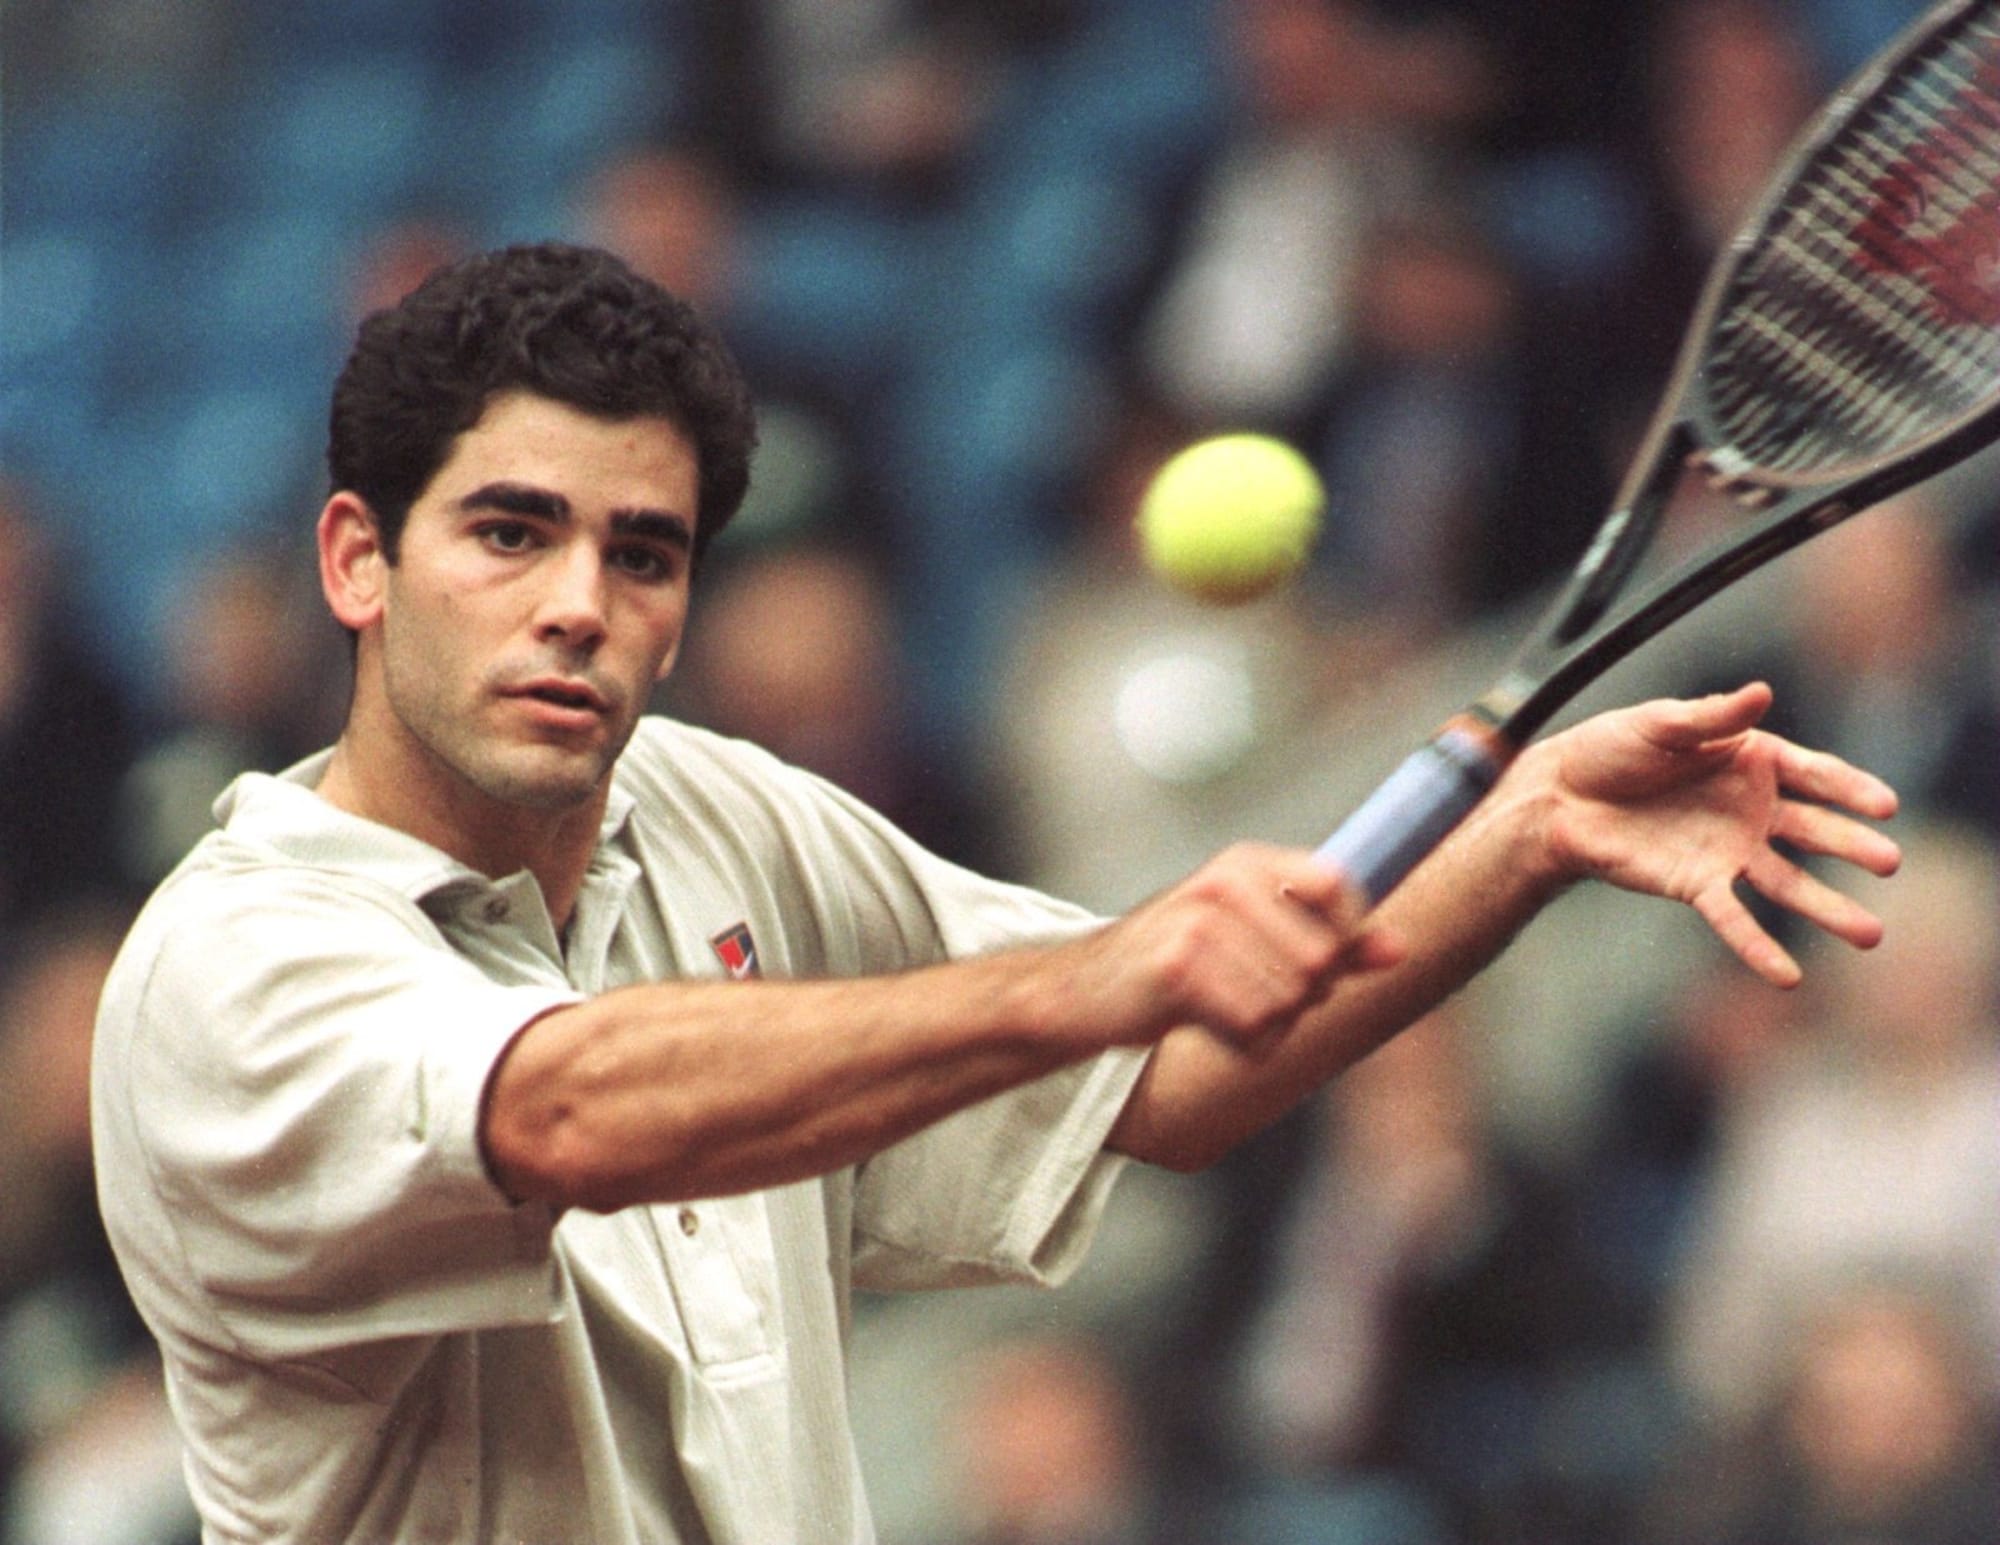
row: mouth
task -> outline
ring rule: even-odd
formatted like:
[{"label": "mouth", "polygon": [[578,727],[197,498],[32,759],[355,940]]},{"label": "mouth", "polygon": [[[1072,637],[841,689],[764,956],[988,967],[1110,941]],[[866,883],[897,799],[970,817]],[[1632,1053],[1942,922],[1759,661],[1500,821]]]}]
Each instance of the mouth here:
[{"label": "mouth", "polygon": [[597,716],[608,713],[610,705],[604,696],[587,683],[575,680],[547,678],[530,681],[508,689],[506,695],[519,700],[543,704],[567,713]]},{"label": "mouth", "polygon": [[583,709],[598,709],[603,706],[594,694],[582,688],[549,686],[528,688],[524,695],[559,706]]}]

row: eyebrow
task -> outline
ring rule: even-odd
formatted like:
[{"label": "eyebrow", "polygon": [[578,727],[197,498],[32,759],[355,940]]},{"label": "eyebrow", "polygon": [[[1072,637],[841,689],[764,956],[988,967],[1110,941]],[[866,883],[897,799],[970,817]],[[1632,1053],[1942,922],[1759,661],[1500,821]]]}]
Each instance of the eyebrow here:
[{"label": "eyebrow", "polygon": [[611,511],[610,522],[613,533],[683,549],[691,549],[693,541],[692,525],[687,519],[675,513],[642,509],[623,509]]},{"label": "eyebrow", "polygon": [[[562,494],[528,484],[499,480],[477,488],[458,501],[458,508],[465,512],[485,510],[561,523],[572,519],[572,504]],[[638,507],[613,509],[608,520],[613,533],[685,549],[693,547],[693,521],[675,512]]]}]

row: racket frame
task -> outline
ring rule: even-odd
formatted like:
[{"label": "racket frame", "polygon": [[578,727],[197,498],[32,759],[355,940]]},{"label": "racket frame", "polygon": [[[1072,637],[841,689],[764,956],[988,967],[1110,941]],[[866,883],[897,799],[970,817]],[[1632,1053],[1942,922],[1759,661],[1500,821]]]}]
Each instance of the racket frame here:
[{"label": "racket frame", "polygon": [[[2000,436],[2000,391],[1989,390],[1923,434],[1875,454],[1797,472],[1762,466],[1729,442],[1709,397],[1704,373],[1712,339],[1745,264],[1758,256],[1809,166],[1876,98],[1885,81],[1972,11],[1996,11],[1993,0],[1947,0],[1924,14],[1831,98],[1808,124],[1709,273],[1670,380],[1617,497],[1565,585],[1494,685],[1417,749],[1319,849],[1320,857],[1341,868],[1377,903],[1484,797],[1514,757],[1577,693],[1660,631],[1745,575],[1875,503],[1926,480]],[[1757,516],[1748,527],[1699,550],[1613,611],[1691,469]]]}]

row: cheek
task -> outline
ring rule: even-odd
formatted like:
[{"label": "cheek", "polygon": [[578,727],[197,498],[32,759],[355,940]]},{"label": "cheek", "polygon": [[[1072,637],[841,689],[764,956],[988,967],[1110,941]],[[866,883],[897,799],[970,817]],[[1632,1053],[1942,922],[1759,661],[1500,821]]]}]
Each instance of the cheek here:
[{"label": "cheek", "polygon": [[663,680],[671,670],[677,658],[687,619],[687,599],[684,593],[670,602],[664,602],[645,617],[642,631],[645,641],[646,659],[657,660],[650,673],[653,681]]},{"label": "cheek", "polygon": [[461,599],[444,594],[417,599],[405,596],[405,604],[392,609],[384,618],[385,667],[393,683],[406,692],[435,698],[462,674],[473,643],[470,635],[475,621]]}]

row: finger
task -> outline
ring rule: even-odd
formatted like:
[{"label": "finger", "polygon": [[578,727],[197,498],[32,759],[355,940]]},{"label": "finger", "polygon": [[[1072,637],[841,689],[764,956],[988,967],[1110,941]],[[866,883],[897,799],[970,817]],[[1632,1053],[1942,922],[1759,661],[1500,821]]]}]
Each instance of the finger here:
[{"label": "finger", "polygon": [[1341,976],[1381,968],[1404,957],[1399,944],[1364,925],[1365,901],[1354,887],[1310,852],[1246,842],[1232,847],[1192,878],[1187,892],[1197,933],[1181,984],[1190,1013],[1213,1032],[1234,1038],[1256,1037],[1289,1022],[1322,999]]},{"label": "finger", "polygon": [[1324,919],[1344,937],[1334,967],[1336,974],[1357,974],[1384,969],[1402,962],[1409,952],[1400,935],[1369,921],[1366,897],[1341,871],[1315,855],[1307,858],[1303,872],[1280,883],[1279,893],[1286,902],[1308,909],[1315,917]]},{"label": "finger", "polygon": [[1772,827],[1772,834],[1803,850],[1853,864],[1878,877],[1890,877],[1901,865],[1900,845],[1880,830],[1818,805],[1804,804],[1789,800],[1780,803]]},{"label": "finger", "polygon": [[1339,871],[1316,858],[1302,856],[1298,865],[1281,867],[1274,896],[1293,922],[1305,924],[1317,938],[1325,938],[1329,932],[1344,944],[1363,934],[1366,908],[1365,898]]},{"label": "finger", "polygon": [[1371,933],[1331,951],[1314,950],[1300,956],[1272,947],[1267,936],[1220,969],[1199,1020],[1213,1033],[1244,1042],[1256,1041],[1273,1032],[1283,1030],[1325,1000],[1341,977],[1376,968]]},{"label": "finger", "polygon": [[1399,933],[1379,926],[1370,926],[1351,940],[1343,954],[1341,965],[1343,974],[1362,974],[1387,969],[1400,964],[1409,957],[1408,945]]},{"label": "finger", "polygon": [[1768,848],[1747,865],[1744,878],[1764,897],[1800,916],[1830,934],[1860,948],[1872,948],[1882,939],[1883,927],[1879,919],[1856,900],[1824,882]]},{"label": "finger", "polygon": [[1284,850],[1279,857],[1280,889],[1288,899],[1309,907],[1346,926],[1356,926],[1367,909],[1367,899],[1361,888],[1344,870],[1315,853],[1299,850]]},{"label": "finger", "polygon": [[1768,709],[1774,696],[1768,684],[1754,681],[1731,692],[1712,694],[1698,699],[1666,701],[1653,731],[1656,742],[1673,749],[1694,749],[1709,742],[1733,738],[1756,726]]},{"label": "finger", "polygon": [[1266,933],[1239,916],[1211,910],[1184,930],[1174,928],[1161,940],[1158,958],[1149,965],[1149,975],[1156,981],[1170,1015],[1179,1022],[1196,1024],[1227,1038],[1253,1037],[1274,1022],[1280,1003],[1298,990],[1293,971],[1272,950]]},{"label": "finger", "polygon": [[1209,1030],[1233,1039],[1248,1041],[1257,1039],[1295,1017],[1298,1003],[1309,989],[1303,973],[1288,965],[1259,955],[1240,960],[1227,980],[1218,982],[1210,1013],[1204,1017]]},{"label": "finger", "polygon": [[1729,885],[1715,885],[1695,896],[1693,907],[1723,943],[1751,970],[1777,987],[1795,988],[1804,974],[1796,961],[1757,921]]},{"label": "finger", "polygon": [[1895,790],[1888,783],[1830,753],[1809,749],[1774,736],[1778,751],[1778,770],[1781,787],[1790,793],[1825,803],[1838,805],[1872,819],[1888,819],[1896,813],[1899,801]]},{"label": "finger", "polygon": [[1309,1002],[1321,997],[1342,966],[1355,932],[1322,909],[1346,907],[1338,881],[1329,886],[1324,876],[1296,874],[1264,852],[1246,850],[1208,875],[1188,919],[1188,934],[1176,943],[1177,973],[1190,1011],[1212,1030],[1229,1036],[1257,1035],[1294,1016]]}]

